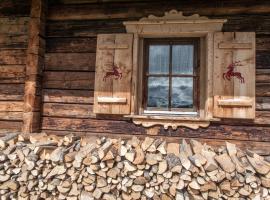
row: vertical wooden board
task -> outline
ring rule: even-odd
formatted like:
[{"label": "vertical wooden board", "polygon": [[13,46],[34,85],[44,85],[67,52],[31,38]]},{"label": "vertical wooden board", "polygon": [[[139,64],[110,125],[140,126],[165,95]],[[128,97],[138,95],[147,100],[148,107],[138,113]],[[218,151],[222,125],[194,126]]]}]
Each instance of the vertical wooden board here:
[{"label": "vertical wooden board", "polygon": [[[223,33],[218,32],[214,36],[214,71],[213,78],[214,82],[213,86],[214,100],[214,116],[222,118],[242,118],[251,119],[255,117],[255,33],[240,32],[236,33],[231,32]],[[218,45],[221,43],[238,43],[240,44],[247,43],[251,44],[251,48],[222,48]],[[229,65],[238,61],[239,61],[240,65],[235,67],[229,74]],[[251,102],[249,106],[245,106],[241,105],[242,101],[244,105],[245,100]],[[228,100],[234,104],[238,100],[238,105],[228,105]],[[227,105],[222,105],[221,104],[222,100]]]},{"label": "vertical wooden board", "polygon": [[94,113],[111,113],[111,104],[102,104],[98,103],[98,97],[111,97],[112,95],[112,79],[109,78],[105,80],[104,77],[107,71],[111,71],[111,68],[114,62],[114,49],[103,49],[102,46],[107,45],[114,45],[115,40],[115,36],[116,35],[113,34],[109,35],[98,35],[97,42],[96,66],[95,77],[95,81],[94,102]]},{"label": "vertical wooden board", "polygon": [[[96,71],[95,75],[94,110],[95,113],[106,114],[130,114],[130,99],[131,81],[132,59],[132,50],[133,34],[101,34],[103,35],[98,35],[97,44]],[[126,99],[125,103],[109,102],[104,102],[102,103],[97,100],[100,98],[109,98],[114,99],[121,98]],[[116,67],[119,74],[113,73],[113,67]]]},{"label": "vertical wooden board", "polygon": [[121,74],[122,72],[122,78],[119,80],[121,81],[113,79],[113,97],[122,97],[126,98],[126,104],[117,104],[112,106],[112,113],[130,114],[131,89],[131,85],[132,65],[132,46],[130,45],[133,41],[133,37],[130,36],[133,36],[128,34],[122,35],[117,34],[115,40],[115,44],[120,46],[122,45],[129,44],[128,49],[115,49],[114,61],[114,65],[118,66],[120,69]]}]

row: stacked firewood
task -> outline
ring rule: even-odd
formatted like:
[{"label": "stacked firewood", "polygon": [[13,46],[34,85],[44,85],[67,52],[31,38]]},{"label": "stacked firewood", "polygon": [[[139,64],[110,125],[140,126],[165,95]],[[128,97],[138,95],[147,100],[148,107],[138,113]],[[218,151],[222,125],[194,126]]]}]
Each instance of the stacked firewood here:
[{"label": "stacked firewood", "polygon": [[184,139],[181,143],[168,143],[161,139],[155,139],[147,137],[143,140],[133,137],[127,140],[104,138],[82,138],[72,135],[61,137],[42,134],[31,135],[27,139],[21,135],[10,134],[0,139],[0,193],[1,199],[64,199],[71,200],[75,199],[90,200],[98,199],[111,200],[125,200],[140,199],[168,200],[173,199],[180,200],[197,199],[239,199],[270,200],[270,163],[264,160],[264,158],[248,150],[244,152],[238,149],[234,144],[228,143],[217,150],[192,139],[188,144]]}]

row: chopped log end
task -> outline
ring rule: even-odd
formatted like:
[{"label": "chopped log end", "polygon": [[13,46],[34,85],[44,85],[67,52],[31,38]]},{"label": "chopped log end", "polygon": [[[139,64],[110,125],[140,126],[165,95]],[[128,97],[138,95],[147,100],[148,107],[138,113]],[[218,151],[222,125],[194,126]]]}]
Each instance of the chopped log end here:
[{"label": "chopped log end", "polygon": [[126,200],[137,199],[171,200],[200,199],[269,199],[270,193],[270,163],[260,156],[250,151],[239,153],[235,145],[228,143],[224,147],[217,149],[211,148],[194,140],[189,143],[183,139],[182,144],[176,143],[167,143],[160,139],[155,139],[148,137],[143,140],[133,137],[129,140],[116,140],[108,138],[82,138],[71,135],[60,137],[43,134],[30,135],[28,140],[17,134],[8,135],[1,138],[0,155],[0,195],[5,199],[28,199],[34,197],[45,199],[70,199],[95,200],[99,199],[110,200],[122,199]]}]

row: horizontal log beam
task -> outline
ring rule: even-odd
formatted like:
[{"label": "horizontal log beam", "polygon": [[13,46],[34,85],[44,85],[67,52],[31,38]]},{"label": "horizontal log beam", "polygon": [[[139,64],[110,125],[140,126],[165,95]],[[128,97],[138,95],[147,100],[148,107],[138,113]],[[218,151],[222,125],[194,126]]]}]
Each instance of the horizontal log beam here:
[{"label": "horizontal log beam", "polygon": [[147,16],[154,13],[160,16],[164,14],[164,12],[173,9],[179,10],[183,11],[186,15],[197,13],[201,15],[208,15],[211,13],[212,16],[235,15],[244,14],[267,14],[270,12],[270,8],[266,2],[257,2],[257,4],[244,2],[245,6],[236,2],[230,5],[220,1],[215,3],[211,2],[197,2],[194,8],[194,1],[181,3],[177,1],[170,1],[166,2],[162,1],[162,7],[159,1],[152,1],[151,4],[148,2],[116,3],[108,4],[105,6],[101,6],[98,4],[90,5],[92,4],[84,5],[56,5],[50,7],[50,11],[48,15],[48,20],[80,20],[84,19],[91,20],[112,19],[127,18],[139,18]]},{"label": "horizontal log beam", "polygon": [[49,88],[54,89],[78,89],[93,90],[94,88],[94,76],[95,76],[94,72],[55,72],[57,71],[49,72],[48,71],[44,73],[43,82],[43,87],[47,89]]},{"label": "horizontal log beam", "polygon": [[[115,120],[93,119],[86,119],[64,118],[44,117],[42,124],[42,129],[47,130],[72,131],[92,132],[101,133],[131,134],[132,135],[143,134],[147,134],[148,129],[142,128],[144,127],[134,125],[132,122]],[[224,139],[243,140],[266,141],[270,142],[270,127],[257,126],[233,126],[225,125],[219,124],[221,125],[210,125],[207,129],[201,128],[197,130],[193,130],[186,128],[180,128],[176,131],[170,130],[165,130],[161,128],[156,131],[157,135],[175,136],[188,137],[194,137],[212,139]]]},{"label": "horizontal log beam", "polygon": [[45,57],[45,70],[61,71],[95,71],[95,64],[96,54],[94,53],[47,53]]},{"label": "horizontal log beam", "polygon": [[94,118],[95,116],[95,114],[93,112],[93,105],[81,104],[70,104],[52,103],[44,103],[43,106],[43,116],[51,116],[60,117],[79,118]]},{"label": "horizontal log beam", "polygon": [[43,102],[52,103],[65,103],[84,104],[93,104],[94,102],[94,92],[91,90],[85,91],[87,90],[70,90],[52,89],[44,89],[43,92]]}]

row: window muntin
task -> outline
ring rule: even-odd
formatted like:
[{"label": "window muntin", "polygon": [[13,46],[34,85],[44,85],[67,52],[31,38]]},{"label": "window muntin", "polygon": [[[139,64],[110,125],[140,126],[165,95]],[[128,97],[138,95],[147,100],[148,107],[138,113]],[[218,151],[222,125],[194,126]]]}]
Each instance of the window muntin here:
[{"label": "window muntin", "polygon": [[180,114],[185,113],[196,114],[198,107],[198,78],[199,80],[198,71],[198,40],[197,38],[186,38],[184,39],[145,39],[145,56],[144,63],[145,75],[144,82],[145,80],[144,105],[144,113],[171,113]]}]

